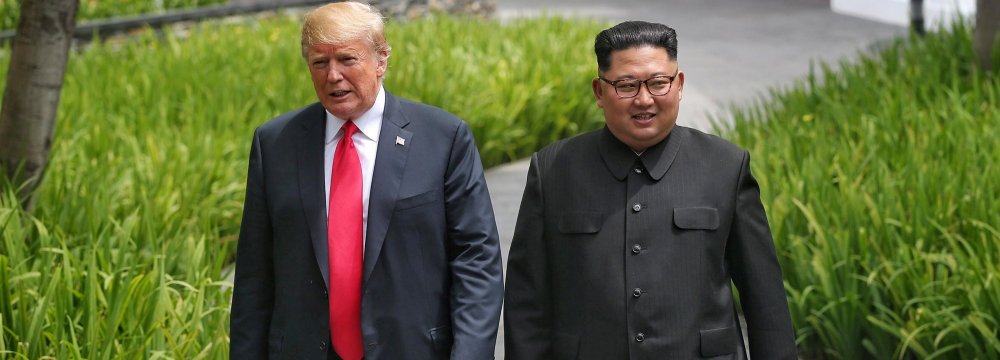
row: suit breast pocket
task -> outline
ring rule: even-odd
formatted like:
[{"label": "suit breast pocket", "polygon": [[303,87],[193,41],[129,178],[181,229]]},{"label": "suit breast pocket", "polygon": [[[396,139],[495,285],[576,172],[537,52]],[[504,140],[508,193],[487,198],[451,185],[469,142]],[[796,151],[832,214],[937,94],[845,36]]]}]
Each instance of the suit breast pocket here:
[{"label": "suit breast pocket", "polygon": [[404,197],[398,200],[395,207],[396,211],[408,210],[430,204],[436,201],[440,202],[442,199],[442,191],[437,189],[429,191],[410,196]]},{"label": "suit breast pocket", "polygon": [[688,230],[714,230],[718,229],[720,223],[718,211],[715,207],[687,207],[683,208],[674,208],[673,213],[673,219],[674,225],[678,228]]}]

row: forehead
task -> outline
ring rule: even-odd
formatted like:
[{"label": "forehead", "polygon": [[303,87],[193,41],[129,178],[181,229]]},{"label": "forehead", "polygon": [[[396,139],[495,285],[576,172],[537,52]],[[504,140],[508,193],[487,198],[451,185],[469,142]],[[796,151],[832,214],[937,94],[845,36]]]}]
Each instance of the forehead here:
[{"label": "forehead", "polygon": [[640,71],[673,73],[676,67],[676,63],[670,59],[666,49],[661,47],[647,46],[641,46],[613,51],[610,55],[610,65],[606,73],[628,73]]},{"label": "forehead", "polygon": [[337,44],[314,44],[308,47],[307,54],[310,56],[317,56],[324,55],[328,56],[333,55],[361,55],[366,54],[371,51],[370,46],[363,40],[355,40]]}]

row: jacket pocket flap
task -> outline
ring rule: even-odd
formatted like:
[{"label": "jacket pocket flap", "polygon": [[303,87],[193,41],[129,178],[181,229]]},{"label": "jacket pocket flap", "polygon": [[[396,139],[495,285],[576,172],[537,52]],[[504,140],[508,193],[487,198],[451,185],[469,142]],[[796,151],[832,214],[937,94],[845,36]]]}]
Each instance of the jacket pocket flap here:
[{"label": "jacket pocket flap", "polygon": [[700,331],[700,349],[702,357],[709,357],[729,354],[733,353],[739,344],[736,337],[738,331],[736,327],[728,327],[717,329]]},{"label": "jacket pocket flap", "polygon": [[441,351],[452,348],[453,340],[452,330],[450,326],[443,326],[429,330],[428,333],[431,339],[434,350]]},{"label": "jacket pocket flap", "polygon": [[717,229],[719,225],[719,218],[717,209],[710,207],[689,207],[687,208],[675,208],[673,212],[674,223],[678,228],[685,229],[690,229],[713,230]]},{"label": "jacket pocket flap", "polygon": [[396,203],[396,210],[403,210],[420,206],[441,198],[441,190],[432,190],[429,191],[399,199]]},{"label": "jacket pocket flap", "polygon": [[560,232],[570,234],[577,234],[596,233],[600,231],[602,224],[602,214],[598,212],[568,212],[561,215],[558,222],[558,228]]}]

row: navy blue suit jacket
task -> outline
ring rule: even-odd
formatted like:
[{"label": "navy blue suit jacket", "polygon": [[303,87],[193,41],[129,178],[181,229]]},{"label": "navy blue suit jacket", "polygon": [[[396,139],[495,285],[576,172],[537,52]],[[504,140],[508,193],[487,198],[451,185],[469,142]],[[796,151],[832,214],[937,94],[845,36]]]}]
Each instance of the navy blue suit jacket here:
[{"label": "navy blue suit jacket", "polygon": [[[492,359],[503,294],[501,255],[493,211],[475,141],[465,122],[442,110],[387,94],[370,193],[363,275],[361,320],[366,359]],[[329,353],[327,239],[324,180],[324,157],[325,111],[318,102],[278,117],[256,129],[251,149],[245,205],[238,246],[231,324],[231,359],[326,359]]]}]

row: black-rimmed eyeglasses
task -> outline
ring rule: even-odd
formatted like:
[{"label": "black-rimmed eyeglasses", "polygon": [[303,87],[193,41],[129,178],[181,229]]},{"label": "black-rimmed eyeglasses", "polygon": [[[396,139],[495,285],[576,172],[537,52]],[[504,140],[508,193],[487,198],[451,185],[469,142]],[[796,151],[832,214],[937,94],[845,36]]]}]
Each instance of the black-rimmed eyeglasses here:
[{"label": "black-rimmed eyeglasses", "polygon": [[672,86],[672,84],[679,70],[673,75],[662,75],[654,76],[645,80],[629,79],[614,80],[614,81],[598,76],[600,80],[614,87],[617,95],[621,98],[631,98],[637,96],[643,84],[645,84],[647,89],[652,96],[662,96],[668,94]]}]

